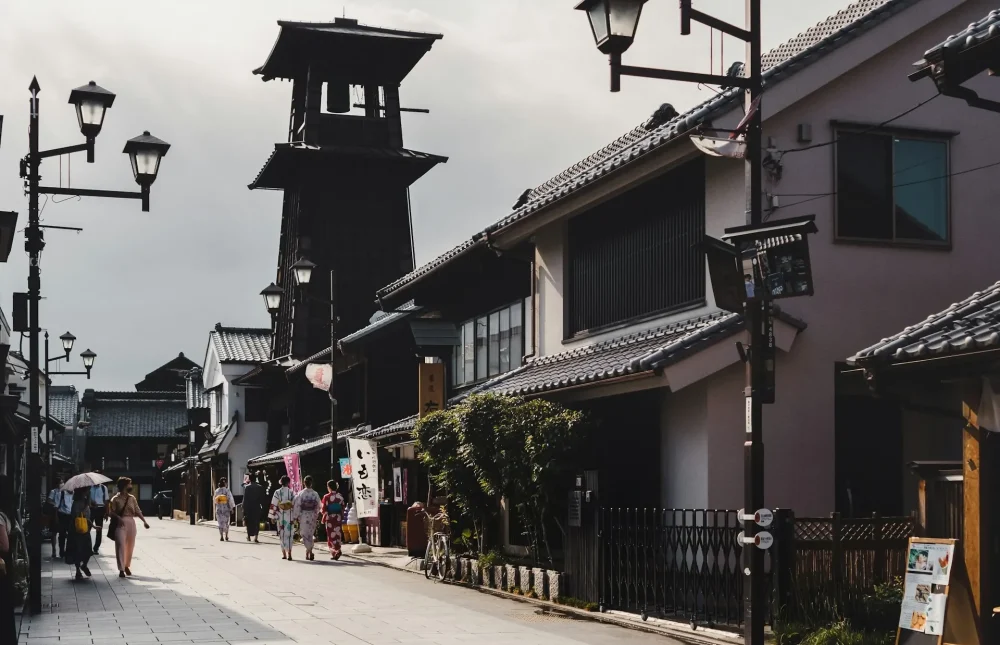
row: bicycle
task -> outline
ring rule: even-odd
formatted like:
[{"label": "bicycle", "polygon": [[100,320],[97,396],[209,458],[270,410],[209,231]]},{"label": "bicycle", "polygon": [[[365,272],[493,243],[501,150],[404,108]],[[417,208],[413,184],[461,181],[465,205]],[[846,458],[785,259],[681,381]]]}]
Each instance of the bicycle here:
[{"label": "bicycle", "polygon": [[443,508],[439,513],[432,516],[426,515],[430,524],[427,531],[431,534],[425,552],[424,569],[425,577],[429,579],[433,573],[439,580],[444,580],[451,571],[450,548],[450,526],[446,512]]}]

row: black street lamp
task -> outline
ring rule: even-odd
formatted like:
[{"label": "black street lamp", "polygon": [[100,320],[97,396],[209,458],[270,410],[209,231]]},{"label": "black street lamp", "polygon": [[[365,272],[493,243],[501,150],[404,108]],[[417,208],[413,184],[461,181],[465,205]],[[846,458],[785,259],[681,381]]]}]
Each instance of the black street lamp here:
[{"label": "black street lamp", "polygon": [[262,290],[261,294],[264,298],[265,303],[267,310],[271,315],[275,315],[279,311],[282,297],[283,295],[283,290],[272,282],[269,286]]},{"label": "black street lamp", "polygon": [[76,337],[69,332],[67,332],[59,337],[66,355],[67,360],[68,359],[74,345]]},{"label": "black street lamp", "polygon": [[[40,325],[39,321],[40,283],[40,255],[45,246],[39,215],[39,195],[102,197],[141,200],[143,212],[149,211],[149,189],[159,169],[159,161],[169,148],[168,144],[146,133],[128,142],[125,151],[132,161],[134,177],[141,188],[139,192],[100,190],[40,185],[40,167],[43,159],[86,151],[88,164],[94,162],[94,141],[102,128],[107,109],[113,105],[116,95],[92,82],[72,90],[68,102],[74,106],[81,132],[86,139],[85,143],[47,150],[39,150],[39,94],[41,89],[36,77],[30,82],[29,151],[20,164],[20,177],[25,180],[29,203],[29,218],[25,233],[25,249],[29,255],[28,299],[29,305],[29,367],[30,449],[26,462],[25,486],[28,503],[27,521],[29,568],[29,584],[28,605],[33,614],[42,610],[41,583],[41,464],[38,455],[38,438],[42,427],[40,397]],[[88,350],[81,354],[88,378],[96,356]]]},{"label": "black street lamp", "polygon": [[621,55],[631,46],[634,40],[642,8],[647,0],[583,0],[574,9],[586,11],[597,46],[601,53]]},{"label": "black street lamp", "polygon": [[[335,281],[335,271],[331,269],[329,276],[330,298],[326,301],[307,292],[306,287],[310,284],[313,272],[317,265],[303,257],[290,266],[296,283],[299,288],[298,293],[303,298],[330,306],[330,364],[331,380],[328,392],[331,404],[331,418],[330,422],[331,444],[331,479],[335,478],[338,471],[336,455],[337,437],[337,408],[338,402],[335,396],[334,384],[335,380],[335,355],[338,343],[337,328],[338,317],[337,313]],[[274,316],[277,312],[280,306],[283,290],[273,283],[260,292],[265,301],[268,312]]]},{"label": "black street lamp", "polygon": [[[619,92],[621,75],[690,82],[745,90],[745,123],[746,209],[746,228],[737,233],[746,234],[757,231],[763,222],[762,196],[761,98],[763,93],[761,31],[761,0],[746,0],[746,28],[741,28],[694,9],[691,0],[680,0],[681,35],[689,35],[692,20],[744,41],[746,45],[744,76],[727,76],[621,65],[621,54],[632,45],[643,4],[642,0],[584,0],[576,8],[587,12],[597,48],[609,56],[611,69],[611,92]],[[752,517],[755,511],[764,507],[764,459],[762,425],[763,403],[769,402],[766,347],[773,346],[773,328],[771,324],[771,297],[739,298],[739,284],[734,290],[728,278],[726,296],[743,312],[751,347],[745,390],[744,495],[745,511]],[[744,642],[748,645],[763,645],[765,608],[764,550],[753,547],[757,535],[761,532],[753,521],[747,521],[744,539],[743,568],[748,580],[744,587]],[[745,294],[755,293],[758,285],[753,262],[762,260],[755,255],[745,257],[753,267],[743,288]],[[784,287],[785,271],[770,281],[760,289]],[[724,246],[713,250],[727,252]]]},{"label": "black street lamp", "polygon": [[189,465],[187,487],[188,485],[188,501],[189,521],[190,525],[196,525],[196,481],[197,477],[196,464],[196,458],[194,452],[195,444],[197,437],[197,431],[192,428],[189,433],[188,461]]}]

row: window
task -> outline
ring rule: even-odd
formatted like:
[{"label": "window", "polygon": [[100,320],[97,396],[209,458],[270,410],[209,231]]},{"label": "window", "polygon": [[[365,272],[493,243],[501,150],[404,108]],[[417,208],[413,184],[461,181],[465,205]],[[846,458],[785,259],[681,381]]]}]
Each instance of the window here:
[{"label": "window", "polygon": [[223,421],[222,402],[222,394],[221,390],[213,390],[211,393],[211,398],[213,414],[212,422],[214,426],[222,425]]},{"label": "window", "polygon": [[838,135],[837,154],[837,235],[840,239],[891,242],[945,244],[949,241],[948,144],[944,140],[928,138],[912,138],[884,133],[840,131]]},{"label": "window", "polygon": [[705,302],[704,255],[699,245],[705,232],[705,194],[704,161],[698,160],[675,169],[663,177],[651,180],[570,220],[568,226],[566,313],[566,335],[570,337],[632,320],[677,310]]},{"label": "window", "polygon": [[519,301],[508,306],[467,322],[459,327],[460,338],[452,362],[452,384],[460,386],[479,381],[504,373],[521,365],[521,360],[525,352],[524,339],[524,316],[525,306]]},{"label": "window", "polygon": [[142,483],[139,486],[139,500],[142,501],[151,500],[153,497],[153,488],[152,484]]},{"label": "window", "polygon": [[244,396],[245,400],[244,420],[247,422],[262,422],[267,420],[269,406],[268,391],[263,388],[246,388]]}]

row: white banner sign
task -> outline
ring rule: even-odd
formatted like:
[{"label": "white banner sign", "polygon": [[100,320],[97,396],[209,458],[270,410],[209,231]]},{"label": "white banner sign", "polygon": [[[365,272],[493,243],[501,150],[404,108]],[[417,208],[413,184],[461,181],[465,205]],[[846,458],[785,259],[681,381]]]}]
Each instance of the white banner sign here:
[{"label": "white banner sign", "polygon": [[378,517],[379,488],[378,459],[376,445],[373,441],[354,439],[347,439],[351,462],[353,491],[358,518]]},{"label": "white banner sign", "polygon": [[317,364],[311,363],[306,366],[306,375],[307,379],[316,389],[320,389],[325,391],[329,391],[332,384],[333,372],[332,366],[327,364]]}]

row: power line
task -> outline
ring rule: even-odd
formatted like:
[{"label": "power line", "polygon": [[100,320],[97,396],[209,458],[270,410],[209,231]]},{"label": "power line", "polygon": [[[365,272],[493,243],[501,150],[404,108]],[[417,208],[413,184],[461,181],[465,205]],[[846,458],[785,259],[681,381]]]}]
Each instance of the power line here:
[{"label": "power line", "polygon": [[[996,161],[990,163],[975,167],[953,172],[947,174],[899,184],[894,184],[890,187],[895,188],[905,187],[949,178],[959,176],[994,167],[1000,166],[1000,161]],[[820,193],[802,193],[772,194],[776,197],[805,197],[810,198],[789,204],[776,207],[779,208],[785,208],[815,200],[824,197],[836,195],[837,191]]]},{"label": "power line", "polygon": [[[852,134],[859,135],[869,133],[885,126],[911,113],[940,96],[940,92],[923,101],[903,112],[887,120],[863,130],[856,132],[852,132]],[[787,149],[778,151],[781,155],[810,150],[837,144],[840,137],[836,137],[832,140],[800,148]]]}]

